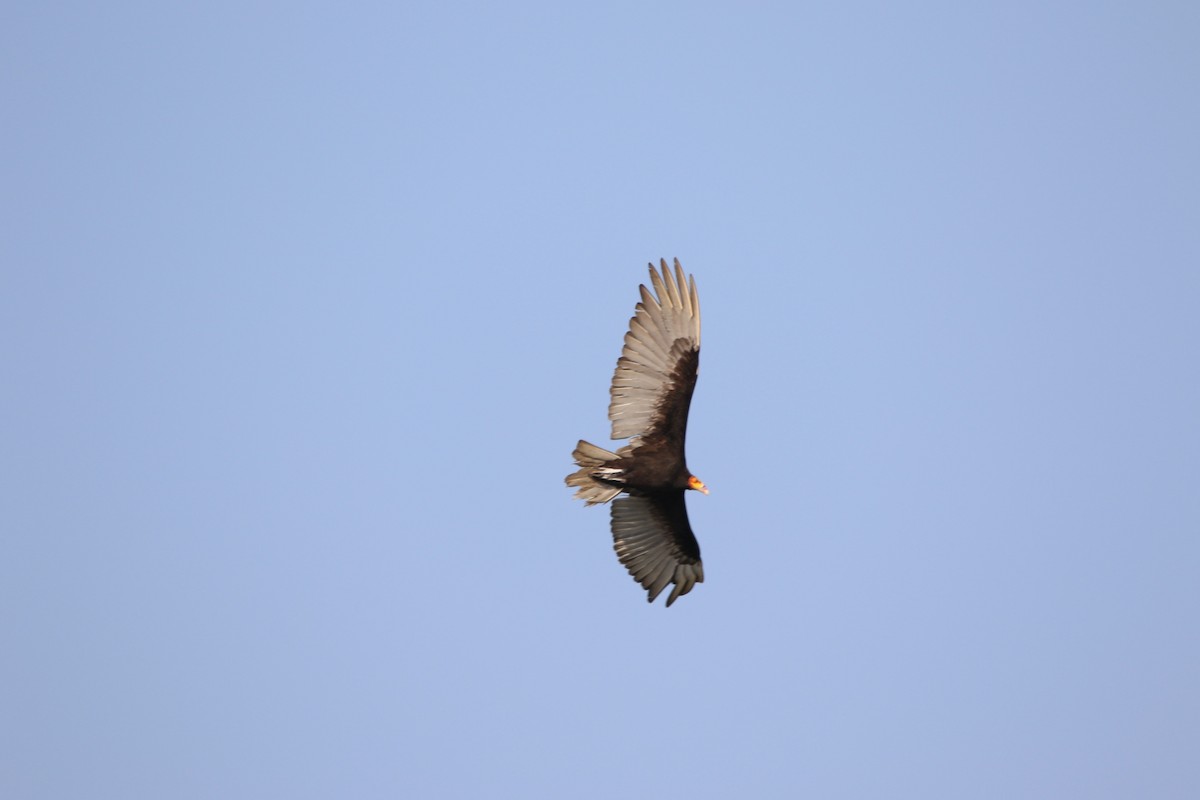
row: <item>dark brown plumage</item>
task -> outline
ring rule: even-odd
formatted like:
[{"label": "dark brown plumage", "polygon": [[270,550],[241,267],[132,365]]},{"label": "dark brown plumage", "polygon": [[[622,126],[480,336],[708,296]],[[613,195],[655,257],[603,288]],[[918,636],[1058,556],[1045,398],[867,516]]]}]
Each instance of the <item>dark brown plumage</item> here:
[{"label": "dark brown plumage", "polygon": [[612,382],[609,412],[613,439],[631,439],[614,453],[581,440],[572,455],[580,469],[566,477],[566,482],[588,506],[611,501],[613,544],[620,561],[647,591],[651,603],[669,583],[674,585],[665,605],[669,605],[704,580],[700,549],[688,520],[683,491],[694,489],[707,494],[707,488],[686,468],[685,441],[689,408],[698,373],[700,341],[700,311],[694,278],[685,275],[677,259],[674,263],[674,276],[663,259],[660,272],[650,265],[653,294],[643,285]]}]

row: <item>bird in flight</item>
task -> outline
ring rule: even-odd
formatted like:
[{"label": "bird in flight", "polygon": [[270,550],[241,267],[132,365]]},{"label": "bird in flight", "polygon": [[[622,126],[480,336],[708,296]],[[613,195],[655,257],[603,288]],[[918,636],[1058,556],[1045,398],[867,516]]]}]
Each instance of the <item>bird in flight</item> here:
[{"label": "bird in flight", "polygon": [[694,276],[686,276],[676,258],[673,273],[661,259],[661,272],[649,264],[652,291],[640,285],[641,301],[636,306],[610,388],[611,401],[608,412],[614,440],[631,440],[614,453],[580,439],[572,457],[580,468],[564,480],[588,506],[611,501],[611,525],[616,555],[632,576],[648,593],[648,602],[653,602],[669,583],[674,585],[665,605],[669,606],[704,579],[699,545],[689,523],[683,492],[690,489],[709,494],[706,486],[687,469],[685,457],[685,437],[690,404],[698,374],[700,342],[700,311]]}]

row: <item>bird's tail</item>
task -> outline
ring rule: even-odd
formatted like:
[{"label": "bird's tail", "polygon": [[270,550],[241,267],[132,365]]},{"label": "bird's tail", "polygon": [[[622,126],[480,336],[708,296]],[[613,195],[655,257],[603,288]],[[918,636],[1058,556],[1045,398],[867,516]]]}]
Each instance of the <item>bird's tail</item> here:
[{"label": "bird's tail", "polygon": [[615,479],[620,475],[619,470],[604,466],[608,463],[620,459],[621,456],[580,439],[572,455],[581,469],[567,476],[565,482],[569,486],[578,488],[574,496],[581,499],[588,505],[598,504],[608,502],[621,493],[622,488],[598,479],[596,473],[603,475],[606,471]]}]

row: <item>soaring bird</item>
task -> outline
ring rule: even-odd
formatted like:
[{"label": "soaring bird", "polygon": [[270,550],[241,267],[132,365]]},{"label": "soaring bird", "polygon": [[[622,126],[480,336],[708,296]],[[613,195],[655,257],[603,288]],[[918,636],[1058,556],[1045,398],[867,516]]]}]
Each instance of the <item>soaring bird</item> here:
[{"label": "soaring bird", "polygon": [[611,526],[616,554],[633,578],[648,591],[648,601],[652,603],[668,584],[673,584],[666,606],[704,580],[700,549],[689,523],[683,492],[689,489],[708,494],[708,489],[685,465],[685,437],[690,404],[698,373],[700,342],[700,309],[694,276],[685,276],[678,260],[674,260],[674,276],[663,259],[660,273],[651,262],[649,270],[653,293],[644,285],[640,285],[641,301],[636,306],[611,385],[609,412],[613,440],[630,439],[614,453],[580,439],[572,457],[580,468],[564,480],[588,506],[611,501]]}]

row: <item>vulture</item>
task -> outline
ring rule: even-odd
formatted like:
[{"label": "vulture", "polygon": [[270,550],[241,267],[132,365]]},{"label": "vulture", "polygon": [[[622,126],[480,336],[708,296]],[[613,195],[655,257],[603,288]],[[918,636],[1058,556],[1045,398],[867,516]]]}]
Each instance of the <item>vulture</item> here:
[{"label": "vulture", "polygon": [[674,275],[663,259],[660,273],[651,262],[649,270],[653,292],[641,284],[641,301],[636,306],[610,388],[611,438],[630,442],[612,452],[580,439],[572,455],[579,469],[566,477],[565,482],[589,506],[611,501],[611,527],[615,551],[620,562],[647,592],[651,604],[669,584],[673,585],[666,607],[704,580],[699,545],[690,527],[683,493],[688,489],[708,494],[707,486],[689,471],[685,457],[685,439],[689,408],[698,373],[700,342],[700,309],[694,277],[685,275],[677,258],[674,262]]}]

